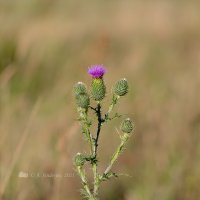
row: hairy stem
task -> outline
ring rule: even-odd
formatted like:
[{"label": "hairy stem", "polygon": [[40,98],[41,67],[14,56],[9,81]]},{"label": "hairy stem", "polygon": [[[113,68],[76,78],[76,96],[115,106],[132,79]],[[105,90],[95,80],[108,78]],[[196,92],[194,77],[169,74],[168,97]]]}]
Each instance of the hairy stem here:
[{"label": "hairy stem", "polygon": [[99,189],[98,180],[97,165],[98,164],[93,164],[92,166],[94,177],[94,183],[93,194],[96,198],[98,194],[98,187]]},{"label": "hairy stem", "polygon": [[92,155],[93,152],[93,145],[92,136],[90,132],[88,127],[87,126],[85,127],[87,132],[88,140],[90,147],[90,151]]},{"label": "hairy stem", "polygon": [[[96,113],[98,121],[97,131],[94,145],[94,155],[95,159],[97,159],[97,155],[98,143],[100,133],[101,129],[101,128],[103,121],[101,113],[101,106],[99,102],[98,102],[96,110]],[[94,162],[92,166],[93,170],[94,178],[94,191],[93,189],[94,196],[97,196],[98,195],[99,183],[99,178],[97,170],[97,162]]]},{"label": "hairy stem", "polygon": [[89,188],[88,183],[86,178],[85,173],[82,167],[80,166],[77,167],[77,168],[79,176],[80,176],[83,186],[88,195],[89,198],[91,199],[93,197]]},{"label": "hairy stem", "polygon": [[82,128],[83,126],[86,132],[86,136],[90,146],[90,151],[92,156],[94,149],[93,144],[93,140],[92,136],[90,132],[89,125],[88,114],[84,111],[80,111],[80,117],[82,117]]},{"label": "hairy stem", "polygon": [[107,176],[107,175],[111,170],[113,166],[113,165],[116,161],[124,149],[127,141],[129,137],[129,135],[125,133],[124,136],[121,137],[121,142],[119,146],[117,148],[112,157],[108,166],[105,171],[104,170],[103,176]]},{"label": "hairy stem", "polygon": [[109,118],[110,113],[112,112],[120,97],[114,94],[113,93],[112,101],[109,107],[108,111],[105,115],[105,120],[106,122]]},{"label": "hairy stem", "polygon": [[102,121],[101,111],[101,107],[100,103],[97,104],[97,108],[96,112],[98,120],[98,124],[96,136],[95,143],[95,153],[94,151],[96,157],[97,153],[98,143],[100,133],[103,120]]}]

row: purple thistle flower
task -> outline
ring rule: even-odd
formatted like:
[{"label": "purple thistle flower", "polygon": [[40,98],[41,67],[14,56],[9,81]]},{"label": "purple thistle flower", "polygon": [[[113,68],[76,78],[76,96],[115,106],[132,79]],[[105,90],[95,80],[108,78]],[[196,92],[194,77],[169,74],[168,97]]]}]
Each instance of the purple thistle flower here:
[{"label": "purple thistle flower", "polygon": [[103,65],[92,65],[88,70],[88,74],[89,74],[94,78],[102,78],[106,71]]}]

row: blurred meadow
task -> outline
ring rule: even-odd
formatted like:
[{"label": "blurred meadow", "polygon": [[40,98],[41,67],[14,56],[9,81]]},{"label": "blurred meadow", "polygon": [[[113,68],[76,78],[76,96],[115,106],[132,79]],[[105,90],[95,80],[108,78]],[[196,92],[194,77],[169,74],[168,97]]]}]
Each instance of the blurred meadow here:
[{"label": "blurred meadow", "polygon": [[[118,109],[119,112],[131,117],[135,121],[136,130],[125,152],[115,166],[115,171],[127,173],[132,177],[121,177],[105,183],[101,189],[101,200],[200,200],[200,27],[200,1],[190,0],[123,0],[98,1],[48,0],[0,0],[0,199],[9,200],[74,200],[81,199],[79,195],[80,181],[74,170],[72,159],[76,152],[88,150],[82,139],[77,120],[77,115],[72,93],[72,87],[78,80],[90,85],[91,79],[87,74],[87,68],[93,64],[104,64],[108,70],[105,78],[108,94],[113,84],[119,79],[125,77],[129,80],[130,92],[126,98],[121,99]],[[121,120],[117,119],[104,127],[100,139],[100,170],[103,170],[119,140],[115,133]],[[22,178],[18,177],[20,172],[29,173],[29,178]],[[45,177],[45,174],[61,174],[61,177]],[[109,104],[110,98],[103,101],[106,108]],[[37,173],[43,176],[37,177]]]}]

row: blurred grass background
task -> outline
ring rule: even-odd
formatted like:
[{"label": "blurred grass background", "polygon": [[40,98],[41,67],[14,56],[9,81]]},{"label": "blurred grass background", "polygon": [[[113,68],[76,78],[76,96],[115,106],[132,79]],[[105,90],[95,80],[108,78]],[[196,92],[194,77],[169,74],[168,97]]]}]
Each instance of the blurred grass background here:
[{"label": "blurred grass background", "polygon": [[[90,79],[86,72],[88,65],[102,63],[108,68],[105,78],[109,92],[113,84],[120,78],[126,77],[129,81],[131,90],[128,96],[120,101],[118,111],[132,118],[136,124],[136,130],[125,153],[115,166],[115,170],[130,174],[132,178],[124,177],[104,184],[100,192],[103,200],[195,200],[200,199],[200,59],[200,2],[193,0],[188,1],[184,0],[134,0],[86,1],[60,0],[0,0],[0,180],[1,198],[7,200],[62,200],[67,199],[71,200],[80,199],[79,194],[80,182],[78,177],[58,178],[18,178],[19,172],[38,173],[74,173],[72,158],[77,151],[83,151],[88,150],[81,139],[72,92],[73,84],[80,80],[90,85]],[[115,129],[119,123],[119,119],[104,128],[100,140],[101,159],[100,170],[103,170],[114,148],[118,143]],[[110,98],[103,102],[108,107]]]}]

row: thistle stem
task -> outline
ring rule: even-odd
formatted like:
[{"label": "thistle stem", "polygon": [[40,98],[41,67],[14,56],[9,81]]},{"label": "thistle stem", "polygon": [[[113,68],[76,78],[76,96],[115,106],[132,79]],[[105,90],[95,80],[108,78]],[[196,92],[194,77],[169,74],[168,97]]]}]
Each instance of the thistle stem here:
[{"label": "thistle stem", "polygon": [[121,97],[119,96],[118,96],[114,94],[113,93],[112,101],[109,107],[108,111],[105,115],[105,120],[106,122],[109,118],[110,113],[112,112],[114,108],[117,103],[119,98]]},{"label": "thistle stem", "polygon": [[[94,140],[95,141],[94,146],[94,155],[95,159],[97,158],[97,154],[98,144],[99,137],[101,129],[101,128],[103,121],[101,113],[101,106],[99,102],[98,102],[96,110],[97,120],[98,118],[98,123],[96,137]],[[98,195],[99,183],[99,178],[97,170],[97,162],[94,162],[92,166],[94,177],[94,188],[93,193],[95,197]]]},{"label": "thistle stem", "polygon": [[77,167],[77,168],[79,176],[80,176],[83,186],[89,197],[92,198],[92,195],[90,190],[88,184],[85,174],[85,173],[82,167],[80,166]]},{"label": "thistle stem", "polygon": [[91,106],[88,107],[90,108],[96,112],[97,110],[97,109]]},{"label": "thistle stem", "polygon": [[94,185],[93,194],[96,198],[98,194],[99,183],[98,185],[98,176],[97,169],[97,165],[95,162],[92,166],[94,177]]},{"label": "thistle stem", "polygon": [[98,124],[96,136],[95,143],[95,152],[94,152],[96,157],[97,153],[98,143],[100,133],[103,120],[102,119],[101,112],[101,108],[100,103],[98,103],[97,107],[96,111],[97,110],[96,112],[98,120]]},{"label": "thistle stem", "polygon": [[124,148],[129,137],[130,136],[126,133],[125,132],[124,136],[121,137],[121,142],[114,153],[107,168],[106,169],[103,174],[103,176],[107,176],[107,175],[111,170],[113,166],[113,165],[116,161],[124,149]]},{"label": "thistle stem", "polygon": [[84,127],[85,127],[86,132],[86,136],[88,141],[90,145],[90,151],[92,155],[94,150],[93,147],[93,139],[89,129],[89,124],[88,126],[89,123],[88,116],[86,112],[83,112],[82,115],[83,119],[83,123],[82,121]]}]

